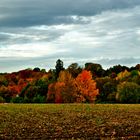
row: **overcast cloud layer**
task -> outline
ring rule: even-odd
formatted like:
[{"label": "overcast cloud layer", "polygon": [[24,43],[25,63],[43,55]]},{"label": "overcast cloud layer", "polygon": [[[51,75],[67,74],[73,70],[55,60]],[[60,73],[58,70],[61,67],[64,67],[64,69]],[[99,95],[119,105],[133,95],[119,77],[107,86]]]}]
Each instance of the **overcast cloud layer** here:
[{"label": "overcast cloud layer", "polygon": [[140,0],[74,0],[76,1],[68,0],[23,0],[25,1],[17,0],[1,0],[0,3],[0,72],[9,72],[16,71],[30,67],[32,68],[36,67],[47,68],[54,68],[56,60],[59,58],[63,60],[66,66],[74,62],[78,62],[79,64],[83,64],[86,62],[100,63],[105,68],[118,64],[130,66],[140,63],[140,55],[139,57],[140,49]]}]

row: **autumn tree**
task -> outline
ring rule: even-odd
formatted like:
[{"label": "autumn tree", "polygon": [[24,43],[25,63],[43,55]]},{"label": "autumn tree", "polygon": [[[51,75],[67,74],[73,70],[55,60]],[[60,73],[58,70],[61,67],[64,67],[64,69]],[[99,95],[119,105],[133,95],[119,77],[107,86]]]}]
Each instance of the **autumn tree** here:
[{"label": "autumn tree", "polygon": [[10,102],[12,96],[11,92],[9,88],[3,85],[4,86],[0,86],[0,96],[4,98],[6,102]]},{"label": "autumn tree", "polygon": [[47,102],[52,103],[56,102],[55,101],[55,83],[51,83],[48,87],[47,100]]},{"label": "autumn tree", "polygon": [[18,94],[20,94],[23,89],[27,86],[27,82],[25,80],[21,79],[18,81],[18,85],[16,86],[18,86],[18,90],[19,90]]},{"label": "autumn tree", "polygon": [[76,80],[77,90],[78,88],[77,97],[77,102],[94,102],[96,98],[96,97],[99,93],[99,91],[96,87],[96,82],[92,79],[92,75],[90,71],[84,70],[77,76]]},{"label": "autumn tree", "polygon": [[8,82],[4,75],[0,75],[0,86],[4,85],[5,86],[9,85],[8,84]]},{"label": "autumn tree", "polygon": [[62,103],[63,102],[61,92],[62,94],[62,90],[64,86],[64,83],[62,82],[58,82],[50,84],[48,88],[47,100],[48,102],[52,102],[55,103],[53,102],[58,103]]},{"label": "autumn tree", "polygon": [[138,64],[135,66],[136,70],[139,70],[140,72],[140,64]]},{"label": "autumn tree", "polygon": [[24,79],[28,78],[32,76],[32,70],[28,69],[23,70],[19,71],[19,75],[18,73],[19,77],[20,78],[26,80]]},{"label": "autumn tree", "polygon": [[64,103],[71,103],[76,102],[76,95],[77,91],[76,84],[75,80],[72,76],[68,71],[61,71],[59,75],[58,82],[60,82],[64,83],[64,85],[61,92],[61,95]]},{"label": "autumn tree", "polygon": [[129,72],[126,70],[121,72],[117,75],[116,80],[124,81],[122,80],[128,80],[126,79],[130,76],[130,72]]},{"label": "autumn tree", "polygon": [[76,98],[76,89],[77,91],[75,81],[72,76],[68,71],[61,71],[58,78],[58,81],[49,85],[48,94],[47,98],[49,102],[53,102],[54,101],[56,103],[71,103],[77,101],[75,100]]}]

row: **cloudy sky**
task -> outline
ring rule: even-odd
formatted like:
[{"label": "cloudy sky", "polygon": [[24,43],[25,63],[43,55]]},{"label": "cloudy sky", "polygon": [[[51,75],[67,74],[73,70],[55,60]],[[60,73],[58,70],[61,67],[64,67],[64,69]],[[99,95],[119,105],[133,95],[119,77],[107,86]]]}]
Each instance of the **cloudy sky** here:
[{"label": "cloudy sky", "polygon": [[62,59],[66,67],[74,62],[78,62],[80,65],[86,62],[100,63],[105,68],[118,64],[133,66],[140,62],[140,0],[66,0],[0,0],[0,72],[8,72],[17,71],[21,69],[38,67],[47,69],[55,67],[55,63],[58,58]]}]

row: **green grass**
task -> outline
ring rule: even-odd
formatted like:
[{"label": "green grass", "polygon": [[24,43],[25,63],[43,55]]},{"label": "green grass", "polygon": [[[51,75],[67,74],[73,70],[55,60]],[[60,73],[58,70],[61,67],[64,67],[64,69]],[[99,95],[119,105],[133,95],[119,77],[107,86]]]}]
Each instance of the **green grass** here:
[{"label": "green grass", "polygon": [[14,139],[12,140],[21,139],[44,139],[42,140],[49,139],[84,139],[82,140],[89,139],[101,139],[105,140],[112,139],[139,139],[140,133],[140,104],[133,105],[99,104],[94,105],[92,104],[0,104],[0,139]]}]

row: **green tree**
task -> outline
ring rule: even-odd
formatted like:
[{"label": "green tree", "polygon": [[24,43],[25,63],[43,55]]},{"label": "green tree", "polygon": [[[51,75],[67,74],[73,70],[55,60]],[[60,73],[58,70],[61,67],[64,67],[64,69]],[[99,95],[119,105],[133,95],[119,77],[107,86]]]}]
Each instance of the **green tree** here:
[{"label": "green tree", "polygon": [[109,77],[104,77],[100,78],[96,78],[97,86],[98,90],[99,88],[100,93],[97,97],[97,100],[95,101],[100,102],[107,102],[109,101],[110,103],[112,98],[113,100],[112,99],[113,103],[115,99],[114,100],[115,96],[114,98],[115,94],[116,90],[117,92],[117,84],[118,84],[116,80]]},{"label": "green tree", "polygon": [[82,69],[79,65],[78,67],[78,63],[72,63],[72,64],[68,66],[67,70],[71,73],[73,78],[76,78],[78,75],[79,74],[82,72]]},{"label": "green tree", "polygon": [[132,77],[139,76],[139,71],[137,70],[133,70],[132,69],[131,74]]},{"label": "green tree", "polygon": [[86,63],[85,66],[85,70],[91,71],[92,75],[95,76],[100,77],[104,75],[104,71],[101,65],[100,64],[92,63]]},{"label": "green tree", "polygon": [[117,92],[116,97],[117,100],[122,103],[140,103],[140,86],[138,84],[131,82],[122,82],[124,83],[120,83],[117,88]]}]

